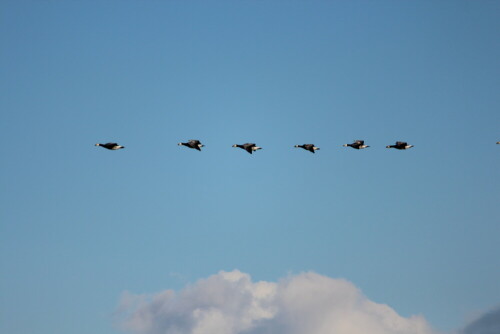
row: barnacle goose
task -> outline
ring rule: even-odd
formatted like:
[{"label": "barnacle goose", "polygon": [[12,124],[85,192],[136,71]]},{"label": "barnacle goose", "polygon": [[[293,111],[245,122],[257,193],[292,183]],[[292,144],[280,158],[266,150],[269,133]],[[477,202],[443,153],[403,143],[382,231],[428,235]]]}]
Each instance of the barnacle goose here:
[{"label": "barnacle goose", "polygon": [[106,143],[104,144],[98,143],[94,145],[96,146],[100,146],[105,148],[109,150],[116,150],[126,148],[123,146],[119,145],[116,143]]},{"label": "barnacle goose", "polygon": [[364,144],[364,140],[356,140],[351,144],[345,144],[342,146],[347,147],[351,147],[355,149],[363,149],[369,147],[371,146],[369,146]]},{"label": "barnacle goose", "polygon": [[206,145],[200,144],[202,143],[198,140],[194,140],[192,139],[187,142],[181,142],[177,144],[180,146],[186,146],[190,148],[195,149],[199,151],[201,151],[201,147],[203,147]]},{"label": "barnacle goose", "polygon": [[405,150],[413,147],[413,145],[409,145],[405,142],[396,141],[395,145],[389,145],[385,147],[388,148],[394,148],[400,150]]},{"label": "barnacle goose", "polygon": [[320,148],[319,147],[315,147],[314,144],[305,144],[301,145],[295,145],[294,147],[298,148],[302,148],[309,151],[313,153],[315,153],[316,150],[320,150]]},{"label": "barnacle goose", "polygon": [[256,144],[254,143],[246,143],[242,145],[235,144],[231,147],[237,147],[241,148],[245,150],[249,153],[251,154],[255,151],[256,151],[263,148],[256,146]]}]

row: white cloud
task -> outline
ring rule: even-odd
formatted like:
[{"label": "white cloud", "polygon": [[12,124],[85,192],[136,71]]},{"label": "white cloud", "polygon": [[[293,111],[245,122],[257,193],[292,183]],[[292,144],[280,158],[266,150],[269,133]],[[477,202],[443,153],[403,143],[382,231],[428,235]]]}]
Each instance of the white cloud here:
[{"label": "white cloud", "polygon": [[288,277],[277,282],[252,282],[249,275],[236,270],[231,272],[222,271],[217,274],[201,280],[177,293],[169,290],[148,296],[125,293],[120,303],[119,312],[122,316],[120,324],[123,329],[139,334],[310,334],[435,334],[422,316],[401,317],[389,306],[370,301],[351,283],[345,280],[331,278],[310,272]]}]

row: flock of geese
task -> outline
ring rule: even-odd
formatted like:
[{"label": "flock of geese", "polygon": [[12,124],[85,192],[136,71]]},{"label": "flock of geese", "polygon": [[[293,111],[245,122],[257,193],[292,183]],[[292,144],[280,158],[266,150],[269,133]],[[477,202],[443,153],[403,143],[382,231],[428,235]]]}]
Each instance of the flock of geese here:
[{"label": "flock of geese", "polygon": [[[177,144],[180,146],[185,146],[189,148],[194,149],[201,151],[201,148],[205,146],[198,140],[191,139],[186,142],[181,142]],[[235,144],[231,147],[237,147],[243,149],[251,154],[256,151],[263,148],[255,145],[255,143],[247,143],[243,144]],[[362,149],[370,147],[370,146],[364,144],[364,140],[356,140],[350,144],[344,144],[343,147],[351,147],[355,149]],[[385,148],[394,148],[400,150],[405,150],[413,147],[413,145],[410,145],[406,142],[398,141],[393,145],[389,145]],[[94,146],[99,146],[105,148],[109,150],[118,150],[126,147],[110,142],[104,144],[98,143]],[[305,144],[301,145],[295,145],[294,148],[301,148],[308,151],[312,153],[321,149],[313,144]],[[500,141],[495,143],[500,145]]]},{"label": "flock of geese", "polygon": [[[185,146],[189,148],[194,149],[201,151],[201,148],[205,146],[198,140],[192,139],[185,142],[181,142],[177,144],[180,146]],[[263,148],[255,145],[255,143],[247,143],[243,144],[235,144],[231,147],[237,147],[243,149],[251,154],[256,151]],[[344,144],[343,147],[351,147],[355,149],[364,149],[370,147],[369,145],[365,145],[364,140],[356,140],[350,144]],[[410,145],[406,142],[398,141],[393,145],[389,145],[385,148],[394,148],[400,150],[406,150],[413,147],[413,145]],[[99,146],[105,148],[109,150],[118,150],[126,147],[110,142],[104,144],[98,143],[94,146]],[[294,145],[295,148],[301,148],[308,151],[312,153],[321,149],[313,144],[305,144],[301,145]],[[495,143],[500,145],[500,141]]]},{"label": "flock of geese", "polygon": [[[256,151],[263,148],[258,146],[254,143],[247,143],[243,144],[235,144],[231,146],[240,148],[246,151],[251,154]],[[189,148],[201,151],[201,148],[205,146],[198,140],[193,139],[186,142],[181,142],[177,144],[180,146],[185,146]],[[116,143],[109,142],[104,144],[100,143],[95,144],[95,146],[99,146],[105,148],[109,150],[117,150],[125,148],[125,147]],[[357,140],[352,143],[342,145],[345,147],[351,147],[355,149],[362,149],[370,147],[369,145],[365,145],[364,140]],[[385,147],[390,148],[394,148],[400,150],[405,150],[414,146],[412,145],[408,145],[407,142],[398,141],[393,145],[389,145]],[[320,149],[313,144],[304,144],[302,145],[295,145],[294,147],[303,149],[313,153]]]}]

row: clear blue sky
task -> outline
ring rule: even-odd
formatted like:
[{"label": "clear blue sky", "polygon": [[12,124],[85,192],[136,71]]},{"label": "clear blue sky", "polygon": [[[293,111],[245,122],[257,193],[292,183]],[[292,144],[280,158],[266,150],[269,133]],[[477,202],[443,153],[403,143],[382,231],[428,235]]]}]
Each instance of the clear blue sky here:
[{"label": "clear blue sky", "polygon": [[[240,269],[256,280],[276,281],[285,275],[309,270],[355,283],[371,300],[389,305],[402,315],[422,314],[435,328],[446,331],[461,327],[469,316],[500,304],[500,146],[494,143],[500,140],[500,1],[8,1],[0,2],[0,134],[1,144],[0,209],[0,332],[12,334],[92,334],[118,333],[110,319],[123,291],[146,293],[175,289],[222,270]],[[198,138],[207,146],[200,152],[177,146],[177,142]],[[255,142],[264,149],[251,155],[230,145]],[[114,152],[93,146],[96,142],[116,141],[127,148]],[[402,139],[416,146],[408,151],[387,150],[385,146]],[[364,139],[370,148],[358,151],[341,146],[354,139]],[[292,146],[312,142],[322,149],[315,155]]]}]

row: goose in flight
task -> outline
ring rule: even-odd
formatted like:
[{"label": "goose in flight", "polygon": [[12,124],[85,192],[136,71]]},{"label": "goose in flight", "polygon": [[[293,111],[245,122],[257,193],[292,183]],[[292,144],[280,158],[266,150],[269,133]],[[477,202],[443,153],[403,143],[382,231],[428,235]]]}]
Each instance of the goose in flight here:
[{"label": "goose in flight", "polygon": [[345,144],[342,146],[347,147],[351,147],[355,149],[363,149],[369,147],[371,146],[369,146],[364,144],[364,140],[356,140],[351,144]]},{"label": "goose in flight", "polygon": [[315,153],[316,150],[320,150],[320,148],[319,147],[315,147],[314,144],[306,144],[302,145],[295,145],[294,147],[298,148],[302,148],[309,151],[313,153]]},{"label": "goose in flight", "polygon": [[247,151],[247,152],[251,154],[255,151],[256,151],[263,148],[256,146],[256,144],[254,143],[246,143],[242,145],[235,144],[231,147],[238,147]]},{"label": "goose in flight", "polygon": [[400,150],[405,150],[413,147],[413,145],[409,145],[405,142],[396,141],[395,145],[389,145],[385,147],[388,148],[394,148]]},{"label": "goose in flight", "polygon": [[109,150],[116,150],[126,148],[123,146],[119,145],[116,143],[106,143],[104,144],[98,143],[94,145],[96,146],[100,146],[105,148]]},{"label": "goose in flight", "polygon": [[184,146],[201,151],[201,147],[203,147],[206,145],[200,144],[202,143],[198,140],[190,140],[187,142],[181,142],[177,144],[180,146]]}]

